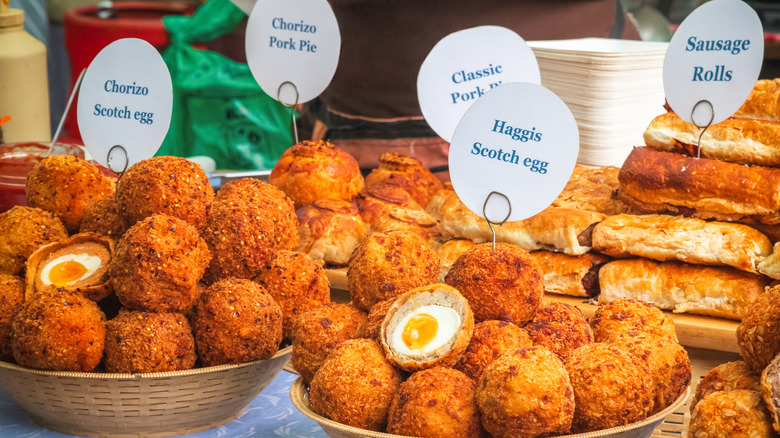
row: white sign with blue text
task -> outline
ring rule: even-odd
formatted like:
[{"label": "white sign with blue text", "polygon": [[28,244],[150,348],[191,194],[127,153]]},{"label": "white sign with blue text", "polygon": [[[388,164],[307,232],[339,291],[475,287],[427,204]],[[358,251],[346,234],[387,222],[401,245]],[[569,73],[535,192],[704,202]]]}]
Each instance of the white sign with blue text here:
[{"label": "white sign with blue text", "polygon": [[171,118],[173,96],[170,73],[157,49],[143,39],[127,38],[114,41],[99,52],[86,70],[79,92],[77,119],[84,145],[96,161],[118,173],[135,163],[153,156],[161,145],[169,129]]},{"label": "white sign with blue text", "polygon": [[328,86],[334,75],[339,59],[341,40],[340,33],[334,13],[326,0],[258,0],[253,9],[248,21],[245,41],[247,62],[254,77],[265,93],[285,104],[290,105],[307,102],[317,97]]},{"label": "white sign with blue text", "polygon": [[[453,187],[464,204],[476,214],[493,222],[522,220],[540,212],[551,204],[564,188],[574,169],[579,151],[579,137],[577,124],[568,107],[558,96],[540,85],[529,83],[507,83],[490,90],[470,107],[457,126],[453,136],[449,153],[449,170]],[[493,196],[486,202],[491,192],[497,192],[504,196]]]},{"label": "white sign with blue text", "polygon": [[489,90],[503,83],[522,82],[541,83],[540,73],[536,59],[531,49],[517,33],[503,27],[495,26],[482,26],[451,33],[436,44],[424,61],[418,73],[417,86],[418,98],[423,115],[430,126],[438,135],[447,141],[451,140],[457,124],[472,104]]},{"label": "white sign with blue text", "polygon": [[664,89],[669,105],[682,119],[701,127],[723,121],[736,112],[751,92],[760,73],[764,54],[764,42],[761,22],[755,11],[742,0],[712,0],[695,9],[680,25],[669,44],[664,63],[663,77]]}]

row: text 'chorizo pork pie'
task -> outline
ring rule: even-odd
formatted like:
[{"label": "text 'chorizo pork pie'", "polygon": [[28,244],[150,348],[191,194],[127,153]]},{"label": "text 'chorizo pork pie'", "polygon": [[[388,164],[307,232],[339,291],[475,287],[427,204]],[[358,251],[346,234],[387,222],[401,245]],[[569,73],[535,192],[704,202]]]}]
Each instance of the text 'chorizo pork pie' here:
[{"label": "text 'chorizo pork pie'", "polygon": [[56,214],[71,233],[78,232],[84,211],[95,202],[114,194],[116,180],[102,174],[98,168],[87,161],[77,157],[68,155],[49,155],[28,172],[26,186],[27,206],[36,207]]},{"label": "text 'chorizo pork pie'", "polygon": [[30,256],[27,262],[26,277],[26,296],[30,297],[36,294],[48,292],[58,288],[62,288],[79,293],[96,302],[106,298],[113,290],[108,273],[109,266],[114,249],[114,243],[111,238],[89,233],[82,233],[74,235],[67,239],[51,243],[40,248]]},{"label": "text 'chorizo pork pie'", "polygon": [[438,277],[440,266],[440,261],[434,250],[418,235],[407,231],[393,230],[380,233],[369,233],[353,253],[348,264],[347,277],[347,285],[354,305],[365,311],[369,311],[373,305],[380,301],[396,297],[413,288],[435,283]]},{"label": "text 'chorizo pork pie'", "polygon": [[298,250],[308,254],[313,258],[331,266],[346,266],[351,254],[363,238],[367,231],[367,227],[361,216],[358,206],[353,202],[338,200],[319,200],[304,206],[296,211],[300,225],[298,229],[299,241]]},{"label": "text 'chorizo pork pie'", "polygon": [[756,372],[761,372],[780,352],[780,325],[778,321],[780,317],[780,286],[775,286],[758,296],[748,308],[747,313],[736,330],[737,340],[743,360]]},{"label": "text 'chorizo pork pie'", "polygon": [[20,273],[24,269],[26,261],[31,254],[40,247],[46,244],[68,238],[68,233],[63,224],[55,214],[38,208],[23,206],[14,206],[10,210],[0,213],[0,273],[15,275]]},{"label": "text 'chorizo pork pie'", "polygon": [[269,294],[258,284],[246,279],[230,278],[214,283],[199,296],[193,309],[190,319],[199,357],[205,366],[228,364],[236,364],[271,358],[277,352],[282,339],[282,310]]},{"label": "text 'chorizo pork pie'", "polygon": [[100,362],[104,352],[105,332],[105,316],[96,303],[76,293],[60,290],[51,293],[38,295],[26,301],[12,321],[12,333],[11,346],[14,358],[20,365],[43,370],[85,372],[93,371]]},{"label": "text 'chorizo pork pie'", "polygon": [[442,189],[442,182],[437,178],[415,158],[396,153],[385,153],[379,159],[379,165],[366,176],[365,183],[367,188],[386,184],[398,186],[408,192],[419,205],[425,208],[432,197],[436,192]]},{"label": "text 'chorizo pork pie'", "polygon": [[436,366],[454,366],[468,346],[474,329],[474,318],[467,301],[457,290],[444,284],[433,284],[413,289],[398,297],[388,311],[382,324],[380,338],[388,358],[394,365],[407,371],[415,371]]},{"label": "text 'chorizo pork pie'", "polygon": [[313,410],[317,413],[340,423],[359,428],[376,431],[384,430],[387,422],[388,413],[393,397],[397,394],[403,378],[400,370],[392,366],[385,357],[381,347],[375,341],[368,339],[352,339],[339,344],[317,371],[310,385],[309,398]]},{"label": "text 'chorizo pork pie'", "polygon": [[331,351],[344,341],[362,336],[364,325],[366,321],[366,314],[352,305],[332,302],[303,313],[295,319],[292,335],[292,343],[291,364],[307,383],[311,382],[315,373],[325,360]]},{"label": "text 'chorizo pork pie'", "polygon": [[537,311],[543,295],[543,286],[541,273],[536,263],[527,252],[512,244],[496,243],[494,248],[492,243],[485,243],[473,247],[461,255],[456,261],[445,278],[445,282],[454,287],[468,299],[477,321],[492,320],[503,320],[523,326],[532,320]]},{"label": "text 'chorizo pork pie'", "polygon": [[460,359],[453,367],[476,381],[487,366],[505,353],[519,349],[532,347],[533,343],[525,329],[521,328],[514,324],[505,321],[489,320],[476,324],[468,347]]},{"label": "text 'chorizo pork pie'", "polygon": [[349,201],[353,200],[364,187],[364,180],[357,162],[354,157],[327,141],[303,141],[285,150],[274,166],[269,176],[269,183],[281,189],[293,200],[296,208],[320,199],[335,199]]},{"label": "text 'chorizo pork pie'", "polygon": [[475,382],[460,371],[443,367],[435,367],[414,373],[406,381],[401,384],[400,389],[393,399],[388,416],[388,433],[419,437],[452,437],[479,438],[484,436],[480,420],[480,415],[475,400]]},{"label": "text 'chorizo pork pie'", "polygon": [[505,353],[487,367],[477,382],[476,401],[480,411],[483,426],[493,437],[500,438],[544,436],[567,433],[571,425],[575,409],[574,392],[567,372],[559,357],[544,347],[536,346]]},{"label": "text 'chorizo pork pie'", "polygon": [[181,311],[190,306],[197,295],[197,286],[211,258],[205,242],[200,237],[195,227],[180,219],[164,215],[155,215],[138,222],[125,233],[118,243],[109,268],[109,273],[116,295],[124,306],[133,310],[160,311]]},{"label": "text 'chorizo pork pie'", "polygon": [[130,166],[117,183],[117,208],[130,226],[143,219],[156,214],[164,214],[184,220],[198,229],[202,228],[209,214],[214,195],[214,191],[206,174],[198,164],[179,157],[161,156],[143,160]]}]

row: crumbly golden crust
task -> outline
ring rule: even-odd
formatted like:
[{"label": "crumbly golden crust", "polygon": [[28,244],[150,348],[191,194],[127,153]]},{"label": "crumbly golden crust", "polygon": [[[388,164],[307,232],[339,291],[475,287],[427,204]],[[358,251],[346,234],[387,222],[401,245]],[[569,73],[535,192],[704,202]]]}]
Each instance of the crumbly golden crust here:
[{"label": "crumbly golden crust", "polygon": [[117,183],[117,208],[129,226],[145,218],[157,214],[164,214],[184,220],[199,230],[203,228],[210,211],[214,196],[214,191],[206,174],[198,164],[179,157],[161,156],[140,161],[129,167]]},{"label": "crumbly golden crust", "polygon": [[689,438],[765,438],[775,437],[776,433],[772,429],[770,416],[762,402],[760,392],[747,390],[726,391],[721,391],[713,393],[703,398],[694,408],[689,425],[688,434]]},{"label": "crumbly golden crust", "polygon": [[357,162],[352,156],[334,145],[326,141],[304,141],[287,149],[274,166],[269,177],[269,183],[284,191],[294,202],[296,209],[304,205],[320,199],[335,199],[349,201],[353,200],[364,187],[364,180]]},{"label": "crumbly golden crust", "polygon": [[95,202],[84,210],[79,232],[82,233],[89,232],[110,237],[117,239],[121,237],[128,227],[123,217],[119,214],[115,196],[108,196]]},{"label": "crumbly golden crust", "polygon": [[328,356],[330,352],[343,342],[355,338],[362,337],[367,314],[350,304],[330,303],[301,314],[295,321],[292,336],[291,364],[307,383],[311,382],[316,372]]},{"label": "crumbly golden crust", "polygon": [[102,174],[98,168],[83,159],[69,155],[49,155],[28,172],[26,187],[27,205],[31,207],[37,207],[55,214],[60,218],[70,233],[78,232],[84,211],[94,202],[114,194],[116,180]]},{"label": "crumbly golden crust", "polygon": [[621,299],[601,304],[589,321],[594,334],[594,341],[603,342],[608,340],[612,337],[633,331],[646,331],[660,336],[669,338],[676,341],[677,339],[673,320],[659,309],[653,306],[636,299]]},{"label": "crumbly golden crust", "polygon": [[346,266],[350,256],[365,235],[368,229],[361,216],[357,205],[352,202],[337,200],[319,200],[304,206],[297,210],[296,214],[300,223],[298,231],[299,235],[299,251],[307,253],[313,258],[331,266]]},{"label": "crumbly golden crust", "polygon": [[281,307],[283,315],[283,332],[285,338],[291,338],[295,318],[302,313],[330,302],[330,287],[326,273],[319,263],[304,253],[283,250],[276,253],[268,265],[264,266],[254,281],[258,282],[274,299]]},{"label": "crumbly golden crust", "polygon": [[274,242],[284,249],[295,249],[298,245],[298,222],[293,202],[280,190],[274,186],[254,178],[243,178],[228,182],[219,190],[214,199],[214,205],[222,203],[229,204],[248,204],[262,210],[263,216],[273,221]]},{"label": "crumbly golden crust", "polygon": [[644,361],[638,357],[605,343],[592,343],[572,351],[565,363],[574,392],[576,407],[572,424],[572,432],[576,433],[599,430],[629,424],[646,418],[651,411],[655,394],[653,381],[649,373],[648,367]]},{"label": "crumbly golden crust", "polygon": [[106,323],[105,364],[106,372],[125,373],[140,373],[163,372],[192,369],[195,364],[196,358],[195,345],[191,327],[185,316],[179,313],[156,313],[137,311],[121,311],[118,315]]},{"label": "crumbly golden crust", "polygon": [[710,211],[730,215],[775,215],[780,208],[780,169],[760,166],[747,166],[704,158],[687,157],[673,153],[656,151],[647,147],[635,147],[626,159],[619,174],[620,190],[630,196],[642,202],[652,204],[666,204],[693,209]]},{"label": "crumbly golden crust", "polygon": [[380,233],[369,233],[353,253],[348,264],[347,277],[347,286],[355,306],[367,312],[377,302],[396,297],[413,288],[435,283],[439,275],[440,262],[434,250],[418,235],[403,230],[393,230]]},{"label": "crumbly golden crust", "polygon": [[599,272],[600,292],[598,300],[601,304],[621,299],[640,299],[659,308],[679,312],[700,314],[737,320],[741,319],[754,299],[761,294],[772,280],[762,275],[753,274],[727,267],[700,266],[675,261],[657,262],[641,258],[616,260],[604,265]]},{"label": "crumbly golden crust", "polygon": [[473,380],[478,380],[485,368],[505,353],[520,349],[533,347],[533,343],[528,334],[525,330],[510,322],[493,320],[488,320],[476,324],[468,347],[453,368],[462,372]]},{"label": "crumbly golden crust", "polygon": [[761,372],[780,351],[780,299],[780,286],[775,286],[758,296],[751,304],[736,331],[738,344],[740,348],[740,353],[744,361],[756,372]]},{"label": "crumbly golden crust", "polygon": [[11,345],[14,359],[21,365],[42,370],[90,372],[100,363],[104,351],[105,333],[105,316],[96,303],[76,293],[61,291],[56,291],[49,294],[39,295],[25,302],[12,321],[12,336]]},{"label": "crumbly golden crust", "polygon": [[411,195],[400,186],[383,184],[385,185],[374,184],[365,188],[358,196],[355,201],[360,209],[360,214],[366,224],[372,225],[382,217],[387,214],[393,208],[401,208],[418,211],[423,209],[411,196]]},{"label": "crumbly golden crust", "polygon": [[18,274],[23,270],[27,258],[40,247],[46,244],[68,238],[68,233],[63,224],[55,214],[38,208],[21,206],[14,206],[9,210],[0,214],[0,273],[14,275]]},{"label": "crumbly golden crust", "polygon": [[415,158],[396,153],[386,153],[379,157],[379,165],[366,176],[365,180],[366,188],[382,185],[393,185],[403,188],[418,204],[424,208],[436,192],[442,189],[442,182],[427,169]]},{"label": "crumbly golden crust", "polygon": [[619,188],[618,175],[620,168],[615,166],[591,167],[577,164],[568,182],[563,190],[551,205],[556,207],[587,210],[609,215],[614,215],[628,212],[628,206],[620,200],[613,198],[613,193]]},{"label": "crumbly golden crust", "polygon": [[558,355],[562,360],[566,360],[571,351],[584,345],[594,342],[593,333],[581,310],[576,307],[565,303],[549,301],[542,304],[533,319],[525,328],[534,345],[542,345]]},{"label": "crumbly golden crust", "polygon": [[687,353],[681,345],[670,339],[646,332],[630,332],[613,338],[608,342],[622,351],[635,355],[645,361],[654,385],[654,403],[650,414],[659,412],[669,406],[685,391],[691,380],[691,364]]},{"label": "crumbly golden crust", "polygon": [[465,252],[476,244],[470,240],[462,239],[450,239],[445,242],[436,249],[437,254],[441,260],[441,265],[439,277],[439,281],[443,282],[446,275],[449,271],[456,260]]},{"label": "crumbly golden crust", "polygon": [[116,294],[124,306],[132,310],[161,311],[181,311],[191,305],[196,295],[196,287],[211,259],[207,246],[194,227],[183,220],[165,215],[155,215],[138,222],[125,233],[118,243],[109,267],[109,274]]},{"label": "crumbly golden crust", "polygon": [[13,360],[11,345],[11,325],[13,317],[19,312],[24,302],[24,281],[19,277],[8,274],[0,274],[0,360],[9,361]]},{"label": "crumbly golden crust", "polygon": [[748,390],[760,391],[761,387],[758,374],[750,368],[746,362],[741,360],[726,363],[716,366],[707,373],[698,384],[694,395],[689,404],[691,412],[699,401],[709,394],[720,391],[729,391],[745,389]]},{"label": "crumbly golden crust", "polygon": [[475,321],[498,320],[512,322],[522,327],[533,319],[543,295],[543,286],[541,272],[536,263],[525,251],[514,245],[503,243],[497,243],[494,250],[492,243],[484,243],[473,247],[458,258],[445,278],[445,282],[459,291],[467,298],[474,313]]},{"label": "crumbly golden crust", "polygon": [[271,358],[277,351],[282,340],[282,310],[272,297],[256,283],[249,280],[233,278],[220,281],[211,285],[198,299],[191,314],[190,319],[199,357],[205,366],[228,364],[235,364]]},{"label": "crumbly golden crust", "polygon": [[478,438],[482,436],[482,429],[479,412],[475,400],[476,383],[459,371],[442,367],[436,367],[414,373],[400,385],[400,389],[393,399],[389,411],[387,429],[388,433],[408,436],[438,438],[453,437],[465,437]]},{"label": "crumbly golden crust", "polygon": [[232,278],[253,279],[271,259],[277,250],[293,250],[297,245],[297,238],[295,242],[282,240],[277,233],[273,219],[265,213],[263,207],[247,202],[220,202],[215,204],[201,234],[213,257],[204,275],[204,281],[210,284],[223,279]]},{"label": "crumbly golden crust", "polygon": [[355,339],[343,342],[328,356],[311,381],[309,393],[309,400],[314,411],[335,421],[351,426],[369,430],[380,431],[385,429],[389,409],[393,398],[398,392],[402,379],[401,372],[392,366],[386,359],[380,346],[374,341],[367,339]]},{"label": "crumbly golden crust", "polygon": [[481,414],[483,427],[495,438],[530,437],[545,435],[562,434],[569,432],[575,410],[575,395],[568,373],[558,356],[543,347],[536,346],[505,353],[486,368],[478,380],[475,398]]},{"label": "crumbly golden crust", "polygon": [[363,331],[362,337],[374,340],[381,344],[381,327],[387,313],[396,299],[390,299],[388,300],[381,301],[372,306],[367,316]]}]

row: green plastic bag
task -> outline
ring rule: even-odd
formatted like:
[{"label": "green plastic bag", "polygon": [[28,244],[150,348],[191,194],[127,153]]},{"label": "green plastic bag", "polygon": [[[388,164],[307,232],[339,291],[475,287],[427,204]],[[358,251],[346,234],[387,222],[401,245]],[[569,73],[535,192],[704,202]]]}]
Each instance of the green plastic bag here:
[{"label": "green plastic bag", "polygon": [[210,0],[198,9],[193,16],[169,16],[162,19],[171,36],[171,44],[162,55],[171,73],[174,95],[171,127],[157,155],[171,155],[185,157],[203,155],[213,158],[219,170],[254,170],[271,169],[284,151],[293,144],[291,129],[292,111],[266,94],[258,85],[246,64],[234,61],[218,53],[193,48],[192,43],[210,41],[233,30],[246,15],[229,0]]}]

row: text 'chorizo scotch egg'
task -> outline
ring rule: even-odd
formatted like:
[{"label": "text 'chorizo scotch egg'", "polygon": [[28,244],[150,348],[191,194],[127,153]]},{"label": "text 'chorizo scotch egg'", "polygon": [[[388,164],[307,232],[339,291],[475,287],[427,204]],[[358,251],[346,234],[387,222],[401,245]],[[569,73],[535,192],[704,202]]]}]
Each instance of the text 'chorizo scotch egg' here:
[{"label": "text 'chorizo scotch egg'", "polygon": [[458,361],[469,344],[474,328],[473,314],[466,299],[455,289],[444,284],[433,284],[428,286],[413,289],[396,299],[384,319],[381,330],[381,340],[389,360],[398,367],[408,371],[415,371],[438,366],[450,367]]}]

